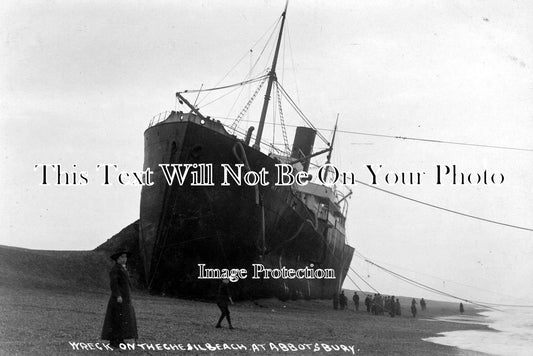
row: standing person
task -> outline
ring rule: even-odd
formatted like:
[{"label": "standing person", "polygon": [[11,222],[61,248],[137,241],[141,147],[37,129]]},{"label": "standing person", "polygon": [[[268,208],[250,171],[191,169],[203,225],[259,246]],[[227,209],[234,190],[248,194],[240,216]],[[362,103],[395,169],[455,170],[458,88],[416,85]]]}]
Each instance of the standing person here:
[{"label": "standing person", "polygon": [[374,315],[378,315],[379,311],[379,307],[380,301],[379,302],[378,294],[374,294],[372,301],[372,309],[371,307],[372,312]]},{"label": "standing person", "polygon": [[101,336],[102,340],[109,340],[112,347],[119,347],[119,343],[124,343],[124,339],[137,339],[138,335],[135,312],[131,300],[131,286],[128,272],[126,268],[126,264],[129,253],[123,249],[118,251],[110,257],[116,262],[109,273],[110,281],[111,296],[108,303]]},{"label": "standing person", "polygon": [[333,296],[333,307],[336,311],[339,307],[339,295],[336,293],[334,293]]},{"label": "standing person", "polygon": [[352,298],[354,303],[355,309],[355,311],[358,311],[359,309],[359,297],[357,293],[358,292],[354,292],[353,298]]},{"label": "standing person", "polygon": [[417,311],[416,305],[416,301],[413,297],[411,304],[411,310],[413,317],[416,317]]},{"label": "standing person", "polygon": [[397,316],[401,316],[401,306],[398,298],[397,297],[395,305],[396,313]]},{"label": "standing person", "polygon": [[426,310],[426,302],[423,297],[420,301],[421,310],[424,311]]},{"label": "standing person", "polygon": [[341,291],[340,298],[339,296],[340,309],[343,310],[346,308],[348,299],[347,298],[344,293],[344,291]]},{"label": "standing person", "polygon": [[231,322],[229,309],[228,306],[229,303],[233,304],[233,303],[229,289],[229,279],[223,278],[219,287],[217,297],[217,305],[221,311],[221,315],[215,328],[220,328],[223,320],[225,317],[227,320],[229,325],[229,329],[234,329]]},{"label": "standing person", "polygon": [[396,309],[395,296],[391,296],[389,299],[389,314],[391,317],[395,317],[397,314]]},{"label": "standing person", "polygon": [[462,303],[461,301],[459,309],[461,314],[465,313],[464,312],[464,307]]},{"label": "standing person", "polygon": [[371,307],[372,303],[371,300],[370,295],[367,295],[364,302],[366,307],[367,313],[370,313],[371,311]]}]

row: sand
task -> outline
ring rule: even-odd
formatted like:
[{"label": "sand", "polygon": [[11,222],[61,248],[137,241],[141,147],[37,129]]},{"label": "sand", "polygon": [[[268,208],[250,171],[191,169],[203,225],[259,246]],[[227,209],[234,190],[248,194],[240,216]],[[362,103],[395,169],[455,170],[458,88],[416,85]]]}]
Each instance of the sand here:
[{"label": "sand", "polygon": [[[333,310],[331,301],[323,300],[282,302],[275,299],[239,302],[230,307],[235,330],[229,330],[225,324],[220,330],[214,327],[219,315],[218,307],[212,302],[184,300],[151,295],[139,290],[132,297],[137,316],[139,335],[138,344],[163,345],[186,348],[188,344],[194,344],[192,351],[144,351],[137,345],[135,350],[126,353],[160,355],[170,354],[209,355],[232,355],[236,354],[277,355],[286,354],[309,355],[481,355],[423,341],[425,337],[436,336],[438,332],[471,329],[486,329],[485,326],[434,321],[433,317],[458,314],[458,304],[428,301],[428,310],[413,318],[408,313],[409,298],[400,298],[403,308],[401,317],[375,316],[362,311],[355,312],[352,302],[349,310]],[[99,338],[109,296],[107,274],[110,264],[106,256],[90,251],[39,251],[0,247],[0,355],[55,355],[104,354],[112,351],[100,351],[95,348],[104,346]],[[206,343],[229,347],[241,345],[247,350],[206,351]],[[91,344],[95,351],[81,350],[79,343]],[[467,305],[466,314],[474,315],[476,311]],[[255,343],[257,352],[251,349]]]}]

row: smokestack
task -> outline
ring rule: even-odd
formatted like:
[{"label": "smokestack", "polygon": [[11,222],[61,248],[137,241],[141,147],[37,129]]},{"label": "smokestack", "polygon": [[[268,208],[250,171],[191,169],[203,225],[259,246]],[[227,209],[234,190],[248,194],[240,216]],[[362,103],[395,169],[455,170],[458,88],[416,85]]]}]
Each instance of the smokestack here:
[{"label": "smokestack", "polygon": [[[306,127],[297,127],[294,139],[293,146],[291,154],[291,158],[298,159],[312,154],[313,147],[316,135],[316,130]],[[308,159],[304,161],[302,163],[304,171],[308,171],[310,163],[310,159]]]}]

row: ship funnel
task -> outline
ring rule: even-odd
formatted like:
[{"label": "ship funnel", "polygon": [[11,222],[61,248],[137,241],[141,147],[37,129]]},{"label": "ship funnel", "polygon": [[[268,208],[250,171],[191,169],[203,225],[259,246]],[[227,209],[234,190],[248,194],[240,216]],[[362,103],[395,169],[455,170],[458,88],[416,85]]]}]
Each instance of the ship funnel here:
[{"label": "ship funnel", "polygon": [[[291,158],[298,159],[308,156],[312,153],[314,143],[316,135],[316,130],[306,127],[299,126],[296,130],[291,154]],[[310,158],[302,162],[304,171],[308,171],[310,163]]]}]

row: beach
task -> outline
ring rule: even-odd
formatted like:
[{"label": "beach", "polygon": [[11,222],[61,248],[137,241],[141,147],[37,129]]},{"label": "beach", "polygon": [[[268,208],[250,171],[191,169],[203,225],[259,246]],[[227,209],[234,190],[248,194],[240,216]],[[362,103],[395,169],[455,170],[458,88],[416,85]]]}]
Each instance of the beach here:
[{"label": "beach", "polygon": [[[139,336],[135,349],[127,352],[137,354],[242,354],[275,355],[287,353],[306,355],[336,354],[385,355],[482,355],[449,346],[423,341],[423,338],[433,337],[442,332],[462,330],[489,330],[483,325],[437,321],[433,318],[457,314],[458,310],[456,303],[428,301],[428,309],[413,319],[408,311],[408,298],[402,298],[402,317],[395,317],[370,315],[363,311],[363,302],[357,313],[351,300],[347,310],[333,310],[331,300],[300,300],[283,302],[276,299],[236,302],[230,309],[235,330],[229,330],[225,324],[221,329],[214,328],[220,311],[214,302],[186,300],[152,295],[138,290],[132,297],[137,316]],[[0,247],[0,355],[61,355],[110,352],[110,350],[98,350],[96,346],[102,347],[100,335],[109,295],[107,284],[108,257],[92,251],[39,251]],[[475,316],[478,311],[467,306],[465,314]],[[176,350],[157,350],[158,344],[160,348],[170,345]],[[223,349],[234,346],[242,349]]]},{"label": "beach", "polygon": [[[346,310],[332,310],[329,301],[300,301],[282,302],[273,299],[236,303],[231,309],[235,330],[230,330],[226,327],[217,330],[214,326],[220,312],[214,303],[209,303],[137,294],[134,298],[140,338],[137,344],[179,344],[183,345],[192,344],[206,348],[205,344],[237,344],[247,346],[247,350],[210,351],[194,350],[188,353],[194,354],[225,353],[277,355],[284,353],[283,346],[312,344],[309,349],[296,352],[302,354],[354,354],[346,351],[328,351],[320,345],[338,345],[353,346],[356,355],[462,355],[469,354],[452,347],[421,341],[425,337],[435,336],[437,332],[481,328],[477,326],[424,320],[425,314],[416,319],[409,316],[395,317],[369,315],[362,311]],[[98,343],[108,297],[106,292],[78,292],[38,289],[2,289],[0,290],[1,326],[0,354],[13,355],[65,355],[87,352],[69,343]],[[150,351],[137,347],[133,354],[178,354],[186,352]],[[251,344],[265,344],[266,351],[252,352]],[[321,351],[313,351],[317,342]],[[274,344],[280,350],[272,349],[270,343]],[[96,350],[92,352],[107,352]],[[433,315],[440,313],[427,313]]]}]

